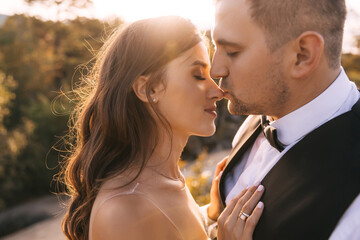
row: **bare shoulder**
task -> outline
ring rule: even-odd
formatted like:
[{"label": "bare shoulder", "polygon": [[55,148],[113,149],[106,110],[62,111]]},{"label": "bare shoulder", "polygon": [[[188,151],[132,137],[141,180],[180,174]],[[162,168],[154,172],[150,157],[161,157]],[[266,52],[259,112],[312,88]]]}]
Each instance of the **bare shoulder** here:
[{"label": "bare shoulder", "polygon": [[106,240],[119,239],[127,239],[131,240],[146,239],[150,236],[154,239],[168,239],[173,234],[177,234],[176,229],[166,217],[152,202],[145,198],[140,194],[131,194],[127,195],[123,195],[111,198],[102,204],[97,211],[92,226],[92,239],[97,240],[108,239]]}]

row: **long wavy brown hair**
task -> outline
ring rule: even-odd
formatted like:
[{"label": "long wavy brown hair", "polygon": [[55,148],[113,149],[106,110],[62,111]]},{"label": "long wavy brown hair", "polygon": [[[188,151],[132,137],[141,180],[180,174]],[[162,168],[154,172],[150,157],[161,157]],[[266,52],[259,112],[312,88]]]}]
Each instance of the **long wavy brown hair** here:
[{"label": "long wavy brown hair", "polygon": [[[63,231],[68,239],[88,239],[90,214],[95,199],[103,182],[120,174],[135,164],[140,167],[137,175],[133,180],[140,174],[158,141],[158,129],[156,124],[155,117],[159,118],[163,124],[168,123],[157,110],[150,98],[151,89],[157,84],[166,84],[164,77],[166,64],[200,42],[202,39],[194,25],[189,21],[180,17],[168,16],[137,21],[124,27],[120,27],[106,42],[96,57],[95,63],[88,74],[82,78],[83,86],[75,90],[81,98],[73,114],[69,135],[72,146],[69,156],[65,159],[60,177],[66,188],[66,192],[71,198],[62,226]],[[141,76],[148,76],[147,95],[150,104],[150,108],[138,99],[132,88],[133,82]],[[151,108],[156,113],[155,115],[150,113]]]}]

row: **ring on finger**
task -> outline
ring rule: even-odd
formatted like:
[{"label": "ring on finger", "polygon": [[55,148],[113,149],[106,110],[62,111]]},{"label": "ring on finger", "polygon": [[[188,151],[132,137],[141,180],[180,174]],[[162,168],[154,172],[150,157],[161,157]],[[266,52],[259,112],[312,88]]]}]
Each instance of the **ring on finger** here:
[{"label": "ring on finger", "polygon": [[239,218],[245,222],[246,222],[247,219],[250,215],[246,213],[245,213],[242,211],[241,211],[238,216],[238,218]]}]

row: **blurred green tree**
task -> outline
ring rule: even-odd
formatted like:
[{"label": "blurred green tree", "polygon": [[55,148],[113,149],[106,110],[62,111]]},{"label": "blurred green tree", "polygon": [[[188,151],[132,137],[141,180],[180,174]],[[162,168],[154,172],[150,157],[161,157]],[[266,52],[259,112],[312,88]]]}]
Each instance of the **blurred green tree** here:
[{"label": "blurred green tree", "polygon": [[[16,203],[41,194],[49,193],[49,187],[52,177],[58,170],[59,153],[50,149],[65,134],[69,114],[72,109],[71,101],[65,98],[54,101],[60,92],[68,92],[80,77],[82,71],[86,72],[86,68],[76,71],[81,65],[90,62],[96,52],[103,45],[103,40],[113,27],[123,23],[119,19],[109,24],[96,19],[78,18],[66,22],[43,21],[39,19],[22,15],[15,15],[7,18],[0,28],[0,69],[7,77],[2,77],[0,105],[1,114],[0,119],[0,126],[2,130],[0,141],[2,145],[0,167],[0,210]],[[58,113],[64,116],[55,116],[54,112]]]},{"label": "blurred green tree", "polygon": [[92,0],[25,0],[26,3],[30,4],[39,3],[47,5],[54,5],[52,4],[59,5],[65,5],[79,8],[83,8],[89,6],[91,3],[92,5]]},{"label": "blurred green tree", "polygon": [[[360,88],[360,55],[356,54],[348,53],[342,55],[342,65],[347,74],[349,78],[357,84],[358,88]],[[357,43],[357,46],[360,52],[360,36],[356,36],[355,39]]]},{"label": "blurred green tree", "polygon": [[13,100],[17,97],[14,93],[18,83],[10,76],[6,76],[4,73],[0,72],[0,184],[1,182],[0,189],[1,194],[0,201],[0,210],[6,207],[9,201],[13,201],[13,196],[22,192],[23,183],[22,179],[23,175],[19,174],[26,168],[18,158],[22,151],[28,144],[29,139],[33,133],[34,129],[34,123],[30,120],[23,117],[21,123],[9,130],[5,127],[4,120],[10,113],[9,109]]},{"label": "blurred green tree", "polygon": [[92,0],[23,0],[30,6],[31,6],[35,4],[40,4],[45,6],[54,8],[55,7],[57,12],[56,14],[56,18],[59,19],[60,14],[65,12],[68,13],[73,13],[74,16],[76,16],[76,10],[86,8],[92,5],[93,4]]}]

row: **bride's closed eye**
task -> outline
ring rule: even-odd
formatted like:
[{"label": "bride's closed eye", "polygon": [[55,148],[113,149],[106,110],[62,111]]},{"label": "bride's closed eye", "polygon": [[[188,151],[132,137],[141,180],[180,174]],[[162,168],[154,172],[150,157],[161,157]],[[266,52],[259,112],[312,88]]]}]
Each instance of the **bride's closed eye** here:
[{"label": "bride's closed eye", "polygon": [[194,71],[193,74],[194,78],[198,80],[206,80],[206,76],[205,78],[204,73],[201,69],[198,69]]},{"label": "bride's closed eye", "polygon": [[198,80],[205,80],[207,78],[203,78],[203,77],[198,75],[194,75],[194,77]]}]

